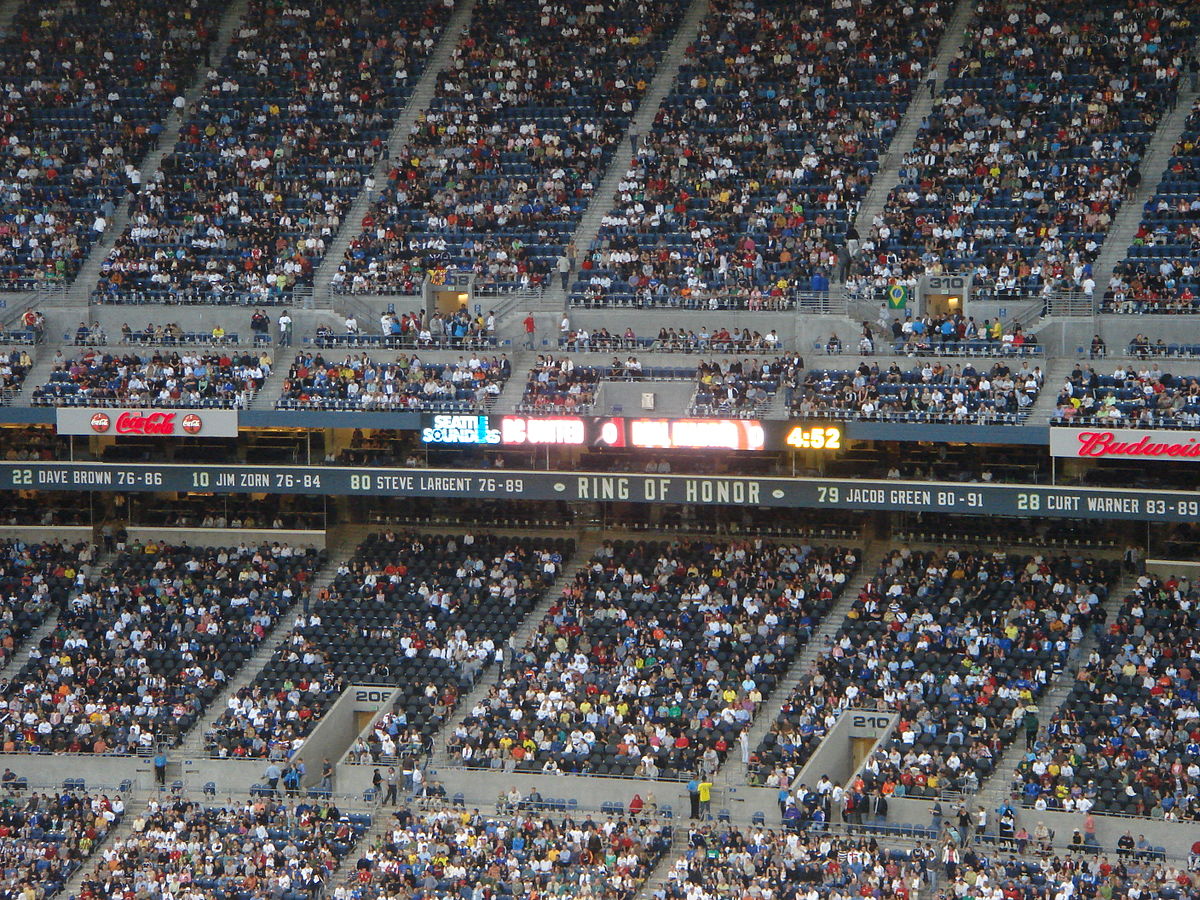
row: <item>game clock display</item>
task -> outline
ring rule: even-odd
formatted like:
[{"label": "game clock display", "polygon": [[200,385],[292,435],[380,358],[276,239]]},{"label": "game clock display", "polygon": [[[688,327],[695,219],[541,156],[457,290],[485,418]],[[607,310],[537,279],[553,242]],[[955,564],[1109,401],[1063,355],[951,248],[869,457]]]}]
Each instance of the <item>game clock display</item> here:
[{"label": "game clock display", "polygon": [[785,438],[785,444],[789,447],[802,450],[839,450],[843,448],[843,430],[841,426],[835,425],[806,425],[800,424],[790,428]]}]

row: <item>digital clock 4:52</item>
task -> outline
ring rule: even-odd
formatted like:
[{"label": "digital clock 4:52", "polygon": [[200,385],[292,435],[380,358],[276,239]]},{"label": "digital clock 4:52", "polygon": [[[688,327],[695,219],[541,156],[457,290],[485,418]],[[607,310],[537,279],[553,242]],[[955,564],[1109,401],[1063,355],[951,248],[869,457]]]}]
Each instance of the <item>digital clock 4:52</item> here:
[{"label": "digital clock 4:52", "polygon": [[786,435],[785,441],[786,445],[797,449],[834,450],[842,449],[843,432],[841,426],[812,426],[798,425],[791,428]]}]

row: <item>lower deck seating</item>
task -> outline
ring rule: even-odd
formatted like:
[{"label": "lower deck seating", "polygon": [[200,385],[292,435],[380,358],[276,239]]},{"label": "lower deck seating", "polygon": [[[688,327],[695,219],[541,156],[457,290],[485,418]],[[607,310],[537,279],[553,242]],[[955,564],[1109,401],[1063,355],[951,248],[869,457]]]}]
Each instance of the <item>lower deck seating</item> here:
[{"label": "lower deck seating", "polygon": [[1125,597],[1087,662],[1078,669],[1068,701],[1048,725],[1043,739],[1020,763],[1015,774],[1026,805],[1035,808],[1200,821],[1200,711],[1195,660],[1200,651],[1200,592],[1185,576],[1142,574],[1132,592]]},{"label": "lower deck seating", "polygon": [[373,823],[371,815],[342,812],[331,802],[304,802],[289,804],[258,798],[214,807],[181,799],[151,800],[146,811],[137,814],[132,832],[101,848],[96,862],[81,886],[81,897],[111,897],[172,894],[176,896],[293,900],[318,896],[341,861]]},{"label": "lower deck seating", "polygon": [[297,551],[283,544],[223,548],[134,542],[113,562],[84,580],[61,605],[55,629],[43,638],[0,695],[8,713],[0,727],[4,750],[43,753],[149,754],[162,742],[176,745],[242,664],[251,656],[275,622],[304,591],[322,556],[315,551]]},{"label": "lower deck seating", "polygon": [[607,541],[564,590],[498,685],[468,713],[450,738],[450,751],[469,767],[519,771],[566,772],[683,779],[698,771],[713,772],[774,688],[858,565],[858,553],[849,549],[752,541]]},{"label": "lower deck seating", "polygon": [[396,727],[417,729],[424,745],[453,711],[461,692],[472,684],[531,609],[575,547],[570,539],[507,538],[494,535],[400,535],[389,530],[372,536],[357,548],[354,558],[339,569],[332,590],[296,620],[293,629],[254,683],[229,700],[229,708],[206,737],[208,753],[217,757],[283,757],[297,749],[346,684],[372,684],[401,688],[394,705]]}]

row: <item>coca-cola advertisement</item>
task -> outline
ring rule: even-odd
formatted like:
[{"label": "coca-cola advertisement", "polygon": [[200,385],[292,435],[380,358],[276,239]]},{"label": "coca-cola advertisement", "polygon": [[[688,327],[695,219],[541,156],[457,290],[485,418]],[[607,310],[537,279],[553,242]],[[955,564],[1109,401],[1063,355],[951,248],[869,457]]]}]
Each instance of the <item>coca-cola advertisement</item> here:
[{"label": "coca-cola advertisement", "polygon": [[1095,427],[1079,428],[1057,427],[1050,430],[1050,447],[1052,456],[1083,459],[1161,460],[1193,462],[1200,461],[1200,432],[1183,430],[1157,429],[1128,429]]},{"label": "coca-cola advertisement", "polygon": [[126,437],[236,437],[238,430],[238,411],[223,409],[96,408],[66,407],[57,409],[57,430],[59,434]]}]

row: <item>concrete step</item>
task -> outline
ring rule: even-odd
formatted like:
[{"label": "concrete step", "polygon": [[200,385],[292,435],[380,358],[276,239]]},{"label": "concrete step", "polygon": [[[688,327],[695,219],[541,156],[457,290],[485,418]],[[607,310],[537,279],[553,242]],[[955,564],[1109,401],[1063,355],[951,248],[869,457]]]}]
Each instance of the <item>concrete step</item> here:
[{"label": "concrete step", "polygon": [[327,248],[326,253],[315,273],[313,283],[319,296],[330,296],[330,283],[341,265],[345,251],[361,230],[361,222],[386,180],[386,175],[393,159],[398,158],[414,128],[427,110],[434,96],[438,77],[448,64],[455,48],[469,24],[475,0],[458,0],[439,41],[427,61],[418,82],[391,131],[388,141],[388,153],[378,160],[371,174],[375,189],[369,190],[364,186],[343,218],[340,228]]},{"label": "concrete step", "polygon": [[672,845],[651,871],[646,880],[635,896],[635,900],[648,900],[652,898],[665,896],[665,890],[676,862],[685,852],[689,844],[689,828],[683,823],[674,826],[672,833]]},{"label": "concrete step", "polygon": [[517,350],[509,354],[512,364],[512,375],[502,389],[500,394],[493,403],[491,409],[495,414],[510,414],[514,412],[522,399],[528,379],[528,372],[535,360],[535,355],[533,351]]},{"label": "concrete step", "polygon": [[[115,215],[101,238],[94,244],[68,292],[72,305],[87,306],[103,265],[121,235],[129,224],[131,196],[119,204]],[[139,169],[142,185],[148,184],[175,145],[179,132],[192,106],[200,96],[209,68],[201,62],[191,83],[184,94],[185,104],[183,111],[172,108],[164,122],[164,127],[155,145],[142,160]],[[248,0],[233,0],[225,10],[210,50],[210,58],[215,62],[225,54],[248,7]]]},{"label": "concrete step", "polygon": [[[264,638],[255,652],[230,678],[225,688],[212,702],[201,719],[187,733],[181,746],[170,755],[179,759],[202,758],[205,754],[205,735],[210,731],[226,709],[228,699],[244,687],[250,685],[270,660],[276,650],[292,629],[299,605],[281,616]],[[310,580],[314,593],[318,588],[330,585],[339,566],[351,557],[355,544],[345,545],[340,543],[327,549],[327,561]]]},{"label": "concrete step", "polygon": [[59,616],[58,610],[51,610],[47,614],[42,624],[36,629],[20,644],[16,647],[13,654],[0,671],[0,683],[7,685],[29,659],[29,651],[33,648],[40,646],[41,641],[53,631],[57,624]]},{"label": "concrete step", "polygon": [[16,14],[21,5],[21,0],[5,0],[0,5],[0,35],[7,34],[11,28]]},{"label": "concrete step", "polygon": [[[13,398],[10,405],[17,406],[32,406],[34,393],[37,388],[48,382],[55,366],[55,350],[42,347],[34,360],[34,364],[27,374],[21,388]],[[69,358],[70,354],[66,348],[63,354]]]},{"label": "concrete step", "polygon": [[1185,123],[1200,92],[1192,91],[1184,75],[1175,107],[1162,118],[1139,167],[1142,179],[1138,192],[1124,201],[1112,223],[1093,269],[1098,296],[1106,290],[1114,269],[1124,258],[1141,222],[1143,207],[1153,196],[1170,160],[1173,147],[1182,135]]},{"label": "concrete step", "polygon": [[1073,369],[1074,360],[1066,359],[1052,359],[1040,362],[1045,376],[1042,390],[1031,408],[1025,421],[1027,425],[1047,425],[1056,410],[1059,389]]},{"label": "concrete step", "polygon": [[[815,665],[821,655],[827,652],[864,584],[875,575],[889,548],[863,543],[859,571],[848,583],[838,600],[821,622],[820,626],[798,656],[794,659],[785,676],[766,699],[754,718],[748,734],[750,752],[754,753],[779,716],[783,706],[803,679],[812,674]],[[738,786],[749,783],[748,770],[739,753],[731,752],[713,781],[719,787]]]},{"label": "concrete step", "polygon": [[277,348],[271,353],[274,363],[271,373],[264,382],[262,387],[251,400],[248,408],[254,410],[270,410],[275,408],[275,404],[280,398],[283,386],[286,380],[296,353],[295,348]]},{"label": "concrete step", "polygon": [[325,879],[322,897],[333,897],[337,888],[350,881],[358,860],[381,840],[395,822],[389,811],[380,806],[374,809],[371,827],[367,829],[347,854],[339,861],[337,866]]}]

